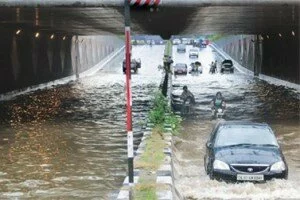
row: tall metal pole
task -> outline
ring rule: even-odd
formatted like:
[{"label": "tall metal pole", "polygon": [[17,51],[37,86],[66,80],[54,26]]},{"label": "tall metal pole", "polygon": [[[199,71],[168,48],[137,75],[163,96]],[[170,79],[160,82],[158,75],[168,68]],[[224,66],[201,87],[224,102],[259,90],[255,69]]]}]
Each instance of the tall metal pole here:
[{"label": "tall metal pole", "polygon": [[259,38],[260,40],[259,35],[256,35],[255,38],[254,42],[255,48],[254,47],[255,51],[254,66],[254,76],[259,76]]},{"label": "tall metal pole", "polygon": [[75,71],[76,79],[80,78],[79,77],[79,44],[78,35],[76,35],[75,38],[75,56],[76,54],[75,59]]},{"label": "tall metal pole", "polygon": [[124,0],[124,4],[125,12],[124,14],[125,18],[125,43],[126,69],[126,87],[127,107],[127,138],[128,158],[128,168],[129,186],[133,185],[134,181],[133,166],[133,141],[132,120],[132,106],[131,85],[131,49],[130,28],[130,4],[129,0]]}]

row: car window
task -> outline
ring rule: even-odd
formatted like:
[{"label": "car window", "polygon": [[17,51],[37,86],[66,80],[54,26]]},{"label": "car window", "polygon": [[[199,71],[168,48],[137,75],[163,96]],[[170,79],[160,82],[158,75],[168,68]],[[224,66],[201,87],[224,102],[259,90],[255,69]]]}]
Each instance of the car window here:
[{"label": "car window", "polygon": [[233,64],[231,60],[225,60],[221,63],[226,64],[231,64],[232,65]]},{"label": "car window", "polygon": [[177,64],[173,67],[178,68],[186,68],[186,65],[184,64]]},{"label": "car window", "polygon": [[218,130],[216,136],[215,145],[213,146],[218,147],[222,147],[241,144],[266,145],[273,145],[278,146],[277,140],[276,139],[273,133],[270,129],[270,128],[266,126],[244,125],[227,125],[225,126],[221,126]]}]

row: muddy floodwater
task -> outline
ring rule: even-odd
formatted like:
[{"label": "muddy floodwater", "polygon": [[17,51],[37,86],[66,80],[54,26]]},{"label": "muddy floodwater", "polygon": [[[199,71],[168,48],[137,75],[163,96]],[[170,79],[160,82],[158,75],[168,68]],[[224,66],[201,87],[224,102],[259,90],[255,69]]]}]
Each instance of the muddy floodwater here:
[{"label": "muddy floodwater", "polygon": [[[237,71],[233,74],[209,74],[209,64],[216,60],[220,63],[223,58],[210,48],[205,48],[200,51],[199,59],[189,59],[188,53],[184,54],[177,53],[174,46],[174,58],[175,62],[183,62],[189,64],[197,60],[201,62],[203,66],[203,74],[195,76],[189,74],[186,76],[178,76],[173,78],[174,89],[173,94],[178,95],[182,92],[182,86],[187,85],[190,91],[195,95],[196,101],[195,115],[183,119],[181,134],[175,137],[174,146],[175,184],[176,188],[184,199],[296,199],[300,199],[300,113],[299,93],[293,90],[279,86],[272,85],[258,79],[243,74]],[[226,116],[224,120],[245,120],[268,123],[274,131],[288,163],[289,171],[289,176],[288,180],[273,180],[262,184],[244,183],[227,183],[210,180],[206,174],[203,165],[205,150],[205,144],[213,126],[218,122],[215,120],[211,120],[210,101],[217,91],[221,91],[227,102]]]},{"label": "muddy floodwater", "polygon": [[[299,94],[295,91],[279,86],[272,85],[241,73],[228,74],[222,75],[218,73],[213,75],[208,73],[211,61],[216,60],[220,63],[222,59],[211,48],[202,49],[198,59],[190,59],[187,54],[178,54],[174,46],[174,62],[183,62],[187,64],[199,60],[203,65],[203,74],[196,76],[189,75],[173,77],[174,94],[181,94],[183,84],[187,85],[196,97],[196,103],[195,116],[183,119],[181,134],[174,138],[175,186],[184,199],[285,199],[291,198],[300,199],[300,151]],[[125,78],[120,67],[125,54],[120,54],[103,69],[93,76],[81,79],[75,82],[17,97],[9,101],[0,101],[0,199],[115,199],[118,191],[126,175],[127,159],[125,119],[126,121],[124,88]],[[216,122],[211,120],[210,101],[217,91],[221,91],[227,102],[227,115],[226,120],[248,120],[268,123],[274,130],[289,165],[289,180],[275,180],[260,184],[247,183],[231,184],[209,180],[208,176],[204,173],[203,160],[205,143],[212,128]],[[137,145],[142,135],[147,113],[151,106],[151,96],[157,89],[161,81],[162,76],[157,67],[162,61],[164,46],[133,46],[133,58],[141,58],[142,66],[138,73],[132,75],[134,131],[135,138],[133,142]]]},{"label": "muddy floodwater", "polygon": [[[125,77],[122,72],[122,63],[124,56],[123,52],[113,60],[102,70],[93,76],[81,79],[76,82],[20,96],[12,100],[0,102],[0,199],[75,199],[115,199],[118,192],[127,173],[127,144],[125,104]],[[141,59],[142,66],[138,73],[132,75],[134,144],[138,144],[143,132],[146,116],[151,104],[151,98],[161,82],[161,73],[157,67],[162,61],[164,45],[151,47],[143,46],[137,46],[133,48],[133,57]]]}]

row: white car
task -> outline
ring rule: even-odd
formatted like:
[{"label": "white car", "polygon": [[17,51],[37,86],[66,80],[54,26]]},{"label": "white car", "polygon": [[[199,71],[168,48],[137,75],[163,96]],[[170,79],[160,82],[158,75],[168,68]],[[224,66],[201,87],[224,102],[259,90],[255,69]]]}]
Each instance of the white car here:
[{"label": "white car", "polygon": [[174,46],[175,45],[181,44],[181,40],[179,39],[174,39],[173,42]]},{"label": "white car", "polygon": [[177,52],[180,53],[185,53],[186,51],[186,45],[182,44],[179,44],[177,47]]},{"label": "white car", "polygon": [[199,54],[199,50],[195,48],[193,48],[189,50],[189,57],[197,57],[198,59]]}]

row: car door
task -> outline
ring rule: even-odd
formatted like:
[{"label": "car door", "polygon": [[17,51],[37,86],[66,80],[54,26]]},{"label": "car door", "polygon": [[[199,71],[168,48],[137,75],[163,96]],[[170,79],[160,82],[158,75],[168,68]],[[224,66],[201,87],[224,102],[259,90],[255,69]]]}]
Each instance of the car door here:
[{"label": "car door", "polygon": [[211,170],[213,161],[214,159],[214,150],[213,148],[214,144],[215,136],[219,127],[219,124],[217,124],[211,133],[209,138],[207,142],[206,143],[206,153],[204,157],[204,165],[207,175],[210,170]]}]

